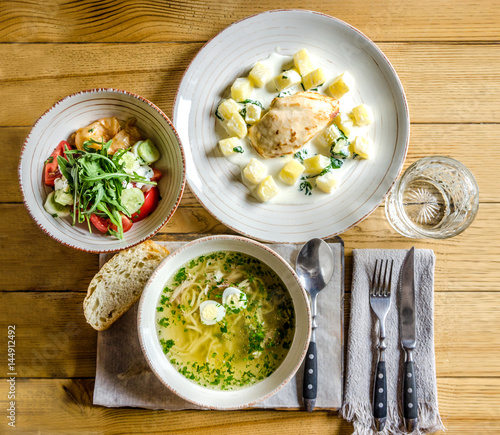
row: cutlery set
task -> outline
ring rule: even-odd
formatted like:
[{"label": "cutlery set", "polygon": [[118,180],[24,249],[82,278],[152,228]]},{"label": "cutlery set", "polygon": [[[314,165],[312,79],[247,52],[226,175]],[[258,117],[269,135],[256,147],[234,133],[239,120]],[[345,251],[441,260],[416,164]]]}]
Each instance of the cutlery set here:
[{"label": "cutlery set", "polygon": [[[404,423],[409,434],[417,428],[418,420],[418,406],[413,355],[413,351],[416,346],[415,321],[414,255],[414,248],[411,248],[404,259],[400,272],[398,286],[400,304],[399,305],[399,320],[401,344],[405,352],[405,360],[403,374],[403,392],[402,396]],[[379,322],[378,351],[378,359],[375,371],[373,394],[373,413],[376,431],[383,431],[387,417],[387,386],[385,360],[386,340],[385,320],[391,306],[391,295],[393,260],[376,260],[369,297],[371,308]]]}]

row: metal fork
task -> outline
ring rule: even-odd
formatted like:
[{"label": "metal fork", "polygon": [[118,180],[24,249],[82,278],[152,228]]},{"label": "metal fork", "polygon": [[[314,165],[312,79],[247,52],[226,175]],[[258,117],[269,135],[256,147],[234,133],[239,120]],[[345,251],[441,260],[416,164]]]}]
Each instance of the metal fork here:
[{"label": "metal fork", "polygon": [[378,346],[379,352],[374,384],[373,399],[373,413],[375,424],[376,431],[382,431],[385,425],[387,416],[387,389],[385,359],[385,353],[386,345],[385,340],[386,336],[385,329],[385,320],[390,307],[391,286],[392,276],[393,260],[376,260],[370,292],[370,304],[371,308],[376,315],[379,321],[379,335]]}]

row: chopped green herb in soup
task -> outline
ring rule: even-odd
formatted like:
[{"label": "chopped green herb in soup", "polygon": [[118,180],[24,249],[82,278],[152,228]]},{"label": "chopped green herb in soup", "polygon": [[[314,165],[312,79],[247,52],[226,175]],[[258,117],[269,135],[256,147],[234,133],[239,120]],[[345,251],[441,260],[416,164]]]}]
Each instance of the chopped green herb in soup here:
[{"label": "chopped green herb in soup", "polygon": [[295,317],[291,299],[282,281],[271,269],[257,259],[237,252],[223,251],[201,256],[192,260],[177,271],[167,284],[158,303],[156,317],[159,340],[164,352],[169,360],[180,373],[201,385],[217,389],[232,389],[248,386],[266,378],[278,368],[290,349],[294,334]]}]

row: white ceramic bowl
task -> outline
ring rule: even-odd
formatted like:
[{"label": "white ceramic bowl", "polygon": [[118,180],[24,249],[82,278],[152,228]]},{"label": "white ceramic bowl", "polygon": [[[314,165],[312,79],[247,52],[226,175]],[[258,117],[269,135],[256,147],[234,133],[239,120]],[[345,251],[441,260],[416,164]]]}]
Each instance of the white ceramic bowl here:
[{"label": "white ceramic bowl", "polygon": [[[380,204],[401,171],[406,155],[409,138],[409,113],[403,88],[393,67],[379,48],[367,37],[349,24],[330,16],[305,10],[278,10],[266,12],[246,18],[231,25],[208,42],[195,57],[181,81],[175,103],[173,120],[186,150],[187,180],[192,191],[209,212],[226,225],[243,234],[260,240],[284,243],[303,242],[316,237],[322,238],[344,232],[366,217]],[[259,202],[249,195],[248,190],[240,181],[240,169],[225,159],[216,145],[221,138],[217,133],[214,112],[221,99],[227,97],[230,86],[237,77],[245,77],[256,62],[266,58],[273,52],[289,56],[306,47],[317,62],[333,74],[349,71],[356,80],[355,90],[341,100],[341,111],[346,99],[352,99],[352,107],[364,103],[371,107],[374,114],[374,122],[369,128],[369,138],[373,141],[374,157],[368,160],[357,160],[341,170],[343,175],[337,190],[322,200],[300,205],[284,205]]]},{"label": "white ceramic bowl", "polygon": [[[25,141],[21,154],[19,169],[19,177],[24,203],[30,214],[41,229],[54,239],[68,246],[85,251],[98,253],[118,251],[140,243],[155,234],[171,217],[179,204],[185,185],[185,163],[184,152],[178,136],[170,120],[157,106],[136,94],[114,89],[93,89],[72,94],[57,102],[37,120]],[[132,117],[137,118],[137,124],[147,137],[151,138],[161,153],[161,158],[154,166],[164,173],[158,185],[162,197],[155,211],[147,218],[134,224],[131,230],[125,233],[123,241],[105,235],[96,230],[90,234],[86,224],[71,225],[70,218],[56,219],[47,213],[43,206],[46,196],[52,189],[43,183],[44,162],[61,140],[67,140],[74,131],[100,118],[114,116],[121,120],[126,120]]]},{"label": "white ceramic bowl", "polygon": [[[200,406],[220,410],[238,409],[251,406],[275,393],[293,377],[304,358],[310,338],[311,326],[311,315],[307,295],[299,283],[297,275],[283,258],[267,247],[255,241],[237,236],[210,236],[187,244],[166,258],[155,271],[144,288],[138,310],[138,331],[142,350],[149,365],[160,381],[172,391],[186,400]],[[267,378],[247,388],[229,391],[219,391],[200,386],[182,375],[173,367],[164,354],[159,342],[155,318],[157,304],[166,283],[172,274],[192,259],[216,251],[237,251],[257,258],[274,270],[284,283],[292,299],[295,312],[295,335],[289,352],[277,370]]]}]

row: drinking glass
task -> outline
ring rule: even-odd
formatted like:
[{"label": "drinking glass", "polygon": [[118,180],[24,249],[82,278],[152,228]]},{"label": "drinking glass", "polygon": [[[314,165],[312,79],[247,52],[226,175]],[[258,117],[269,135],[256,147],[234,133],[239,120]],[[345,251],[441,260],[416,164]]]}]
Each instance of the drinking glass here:
[{"label": "drinking glass", "polygon": [[387,197],[385,208],[387,219],[394,229],[404,236],[412,238],[426,238],[443,239],[455,236],[465,230],[472,222],[477,214],[479,202],[479,190],[473,174],[460,162],[451,158],[442,156],[432,156],[423,158],[412,164],[395,184]]}]

